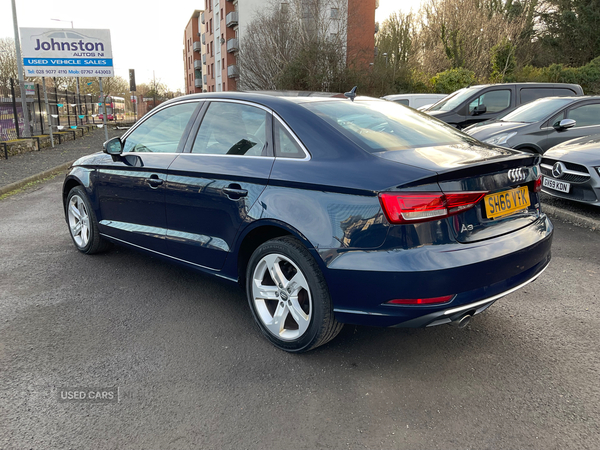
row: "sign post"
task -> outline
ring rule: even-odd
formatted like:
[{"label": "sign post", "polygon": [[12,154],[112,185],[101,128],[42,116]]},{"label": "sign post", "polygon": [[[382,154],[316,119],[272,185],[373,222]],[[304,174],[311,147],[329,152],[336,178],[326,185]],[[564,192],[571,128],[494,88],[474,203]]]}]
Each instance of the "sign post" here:
[{"label": "sign post", "polygon": [[107,142],[108,138],[107,117],[107,111],[106,100],[104,96],[102,84],[102,79],[103,78],[99,77],[99,81],[100,97],[102,103],[103,111],[103,126],[105,133],[105,139]]},{"label": "sign post", "polygon": [[54,142],[52,124],[48,100],[46,85],[45,77],[42,77],[43,88],[45,105],[46,107],[46,114],[48,122],[50,135],[51,143],[52,148],[54,148]]}]

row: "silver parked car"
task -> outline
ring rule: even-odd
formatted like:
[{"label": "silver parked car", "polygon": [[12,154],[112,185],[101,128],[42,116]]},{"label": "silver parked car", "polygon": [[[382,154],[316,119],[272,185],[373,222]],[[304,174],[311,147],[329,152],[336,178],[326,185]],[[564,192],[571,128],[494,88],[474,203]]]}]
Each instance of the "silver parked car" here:
[{"label": "silver parked car", "polygon": [[544,155],[541,166],[543,177],[542,191],[553,196],[590,204],[600,206],[600,134],[574,139],[555,146],[548,150]]}]

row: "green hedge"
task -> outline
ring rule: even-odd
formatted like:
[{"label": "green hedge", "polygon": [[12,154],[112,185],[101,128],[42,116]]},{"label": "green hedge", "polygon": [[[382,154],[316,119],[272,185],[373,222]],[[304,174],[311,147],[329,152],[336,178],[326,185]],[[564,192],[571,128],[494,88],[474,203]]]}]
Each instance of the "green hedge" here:
[{"label": "green hedge", "polygon": [[516,73],[516,81],[551,82],[572,83],[581,85],[585,94],[592,95],[596,95],[600,94],[600,56],[585,65],[580,67],[569,67],[562,64],[553,64],[547,67],[539,68],[530,66],[526,66]]}]

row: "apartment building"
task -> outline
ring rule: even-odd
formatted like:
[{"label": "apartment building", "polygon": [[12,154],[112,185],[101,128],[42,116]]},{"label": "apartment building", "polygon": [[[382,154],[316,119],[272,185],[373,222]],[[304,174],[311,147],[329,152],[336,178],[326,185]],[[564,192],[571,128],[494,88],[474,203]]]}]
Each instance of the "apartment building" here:
[{"label": "apartment building", "polygon": [[201,22],[202,10],[195,10],[187,24],[184,33],[184,47],[183,51],[185,80],[185,93],[189,94],[202,92],[206,90],[203,84],[203,68],[201,52],[201,38],[203,33],[204,27]]},{"label": "apartment building", "polygon": [[[201,55],[203,66],[204,92],[236,91],[240,74],[236,59],[245,29],[258,14],[274,4],[262,0],[205,0],[205,10],[200,16],[200,22],[204,27],[201,37]],[[345,34],[346,63],[351,66],[365,67],[374,61],[375,43],[375,11],[378,6],[378,0],[294,0],[306,3],[306,7],[317,5],[318,9],[330,18],[342,20],[344,25],[342,29]],[[283,9],[288,7],[291,0],[282,0],[278,6]],[[332,34],[337,31],[332,29]]]}]

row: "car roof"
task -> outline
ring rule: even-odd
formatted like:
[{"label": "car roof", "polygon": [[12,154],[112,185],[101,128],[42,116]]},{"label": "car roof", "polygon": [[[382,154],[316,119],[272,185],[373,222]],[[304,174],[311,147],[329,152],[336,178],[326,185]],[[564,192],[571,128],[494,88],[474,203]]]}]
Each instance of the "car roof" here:
[{"label": "car roof", "polygon": [[467,86],[467,88],[472,89],[481,89],[490,87],[495,86],[516,86],[539,87],[554,87],[575,86],[579,86],[578,84],[570,83],[564,83],[542,82],[515,82],[513,83],[503,83],[487,84],[475,85]]},{"label": "car roof", "polygon": [[262,94],[275,96],[280,97],[330,97],[345,98],[343,94],[339,93],[331,92],[309,91],[278,90],[257,90],[255,91],[241,91],[247,93]]},{"label": "car roof", "polygon": [[[594,100],[599,100],[600,96],[551,96],[549,97],[542,97],[534,100],[530,102],[530,103],[537,102],[544,101],[550,99],[563,99],[570,100],[573,102],[577,101]],[[524,106],[528,104],[530,104],[526,103],[519,106]]]},{"label": "car roof", "polygon": [[380,98],[387,99],[397,99],[401,98],[422,97],[445,97],[449,94],[431,93],[406,93],[402,94],[395,94],[387,95]]},{"label": "car roof", "polygon": [[[294,95],[287,91],[261,91],[251,92],[225,91],[223,92],[205,93],[191,94],[177,97],[162,104],[163,105],[171,104],[187,100],[196,99],[201,100],[224,99],[248,101],[257,103],[275,110],[285,105],[319,102],[335,101],[340,102],[350,102],[350,99],[344,97],[343,94],[333,94],[329,96],[305,95]],[[366,100],[385,101],[371,97],[359,96],[355,100],[362,101]]]}]

